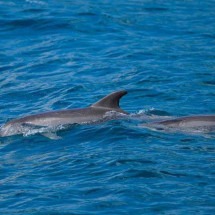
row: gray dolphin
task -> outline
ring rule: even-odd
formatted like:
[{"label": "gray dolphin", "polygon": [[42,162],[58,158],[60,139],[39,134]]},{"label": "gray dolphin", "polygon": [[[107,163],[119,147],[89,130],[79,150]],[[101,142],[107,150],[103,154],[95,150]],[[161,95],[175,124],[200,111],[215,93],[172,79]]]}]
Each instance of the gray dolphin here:
[{"label": "gray dolphin", "polygon": [[180,117],[178,118],[161,121],[149,123],[146,123],[142,125],[144,127],[153,128],[157,130],[178,130],[190,132],[194,131],[211,132],[215,131],[215,115],[196,115],[198,116],[194,116]]},{"label": "gray dolphin", "polygon": [[[44,128],[57,127],[63,125],[79,124],[109,120],[111,119],[107,113],[111,111],[127,115],[128,113],[122,110],[119,106],[119,101],[121,97],[128,93],[123,89],[122,91],[118,91],[110,94],[88,107],[79,109],[54,111],[26,116],[21,118],[12,120],[3,125],[0,129],[0,137],[11,136],[13,135],[24,134],[31,128],[40,128],[46,127]],[[50,129],[45,132],[40,132],[44,135],[52,139],[56,139],[58,138],[55,134],[50,132]],[[116,117],[121,114],[118,114]]]}]

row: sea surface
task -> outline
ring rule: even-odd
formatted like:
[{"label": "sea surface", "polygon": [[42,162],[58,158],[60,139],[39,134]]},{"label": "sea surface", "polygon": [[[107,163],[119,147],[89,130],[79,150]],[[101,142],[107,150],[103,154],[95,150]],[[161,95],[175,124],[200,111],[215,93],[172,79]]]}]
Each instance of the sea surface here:
[{"label": "sea surface", "polygon": [[215,114],[215,0],[198,1],[166,0],[111,0],[0,0],[0,124],[22,116],[54,110],[86,107],[108,94],[115,91],[124,89],[129,92],[120,102],[121,108],[135,116],[127,119],[113,120],[99,124],[79,125],[58,133],[63,139],[51,140],[38,134],[0,138],[0,215],[99,215],[121,214],[130,215],[154,214],[175,215],[187,214],[210,215],[215,214],[215,137],[208,135],[183,133],[159,132],[138,126],[144,122],[144,114],[156,118],[204,114]]}]

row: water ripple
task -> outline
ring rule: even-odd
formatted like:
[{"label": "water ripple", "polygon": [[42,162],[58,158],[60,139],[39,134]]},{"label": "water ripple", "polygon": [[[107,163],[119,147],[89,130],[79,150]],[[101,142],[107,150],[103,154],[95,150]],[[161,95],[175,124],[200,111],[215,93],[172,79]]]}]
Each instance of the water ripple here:
[{"label": "water ripple", "polygon": [[0,35],[1,39],[0,64],[0,123],[22,116],[51,110],[86,107],[112,91],[127,89],[129,93],[122,99],[120,104],[123,109],[131,113],[130,117],[94,125],[77,125],[58,132],[62,139],[54,141],[47,139],[39,134],[10,137],[0,140],[0,185],[0,214],[112,214],[161,214],[214,214],[214,163],[214,137],[175,133],[165,133],[148,130],[137,126],[143,122],[159,120],[179,116],[201,114],[214,114],[215,109],[214,96],[214,53],[215,49],[214,36],[215,13],[213,0],[200,1],[165,1],[159,2],[135,0],[121,1],[90,1],[76,0],[72,1],[16,0],[0,1]]}]

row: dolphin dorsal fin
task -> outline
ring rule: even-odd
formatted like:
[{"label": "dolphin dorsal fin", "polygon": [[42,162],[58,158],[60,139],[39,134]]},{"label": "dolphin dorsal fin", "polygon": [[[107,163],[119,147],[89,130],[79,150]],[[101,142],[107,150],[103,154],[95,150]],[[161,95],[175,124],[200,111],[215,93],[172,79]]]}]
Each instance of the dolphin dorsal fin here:
[{"label": "dolphin dorsal fin", "polygon": [[[110,94],[106,96],[97,102],[91,105],[93,107],[100,107],[114,109],[120,109],[119,104],[119,102],[120,98],[126,94],[127,94],[127,91],[123,90],[122,91],[118,91]],[[125,111],[120,110],[123,112]]]}]

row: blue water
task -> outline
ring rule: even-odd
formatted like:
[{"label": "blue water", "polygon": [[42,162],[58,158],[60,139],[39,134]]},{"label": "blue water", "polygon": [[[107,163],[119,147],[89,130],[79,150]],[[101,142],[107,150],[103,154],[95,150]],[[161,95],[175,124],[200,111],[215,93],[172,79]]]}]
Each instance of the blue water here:
[{"label": "blue water", "polygon": [[[162,116],[180,116],[196,114],[215,114],[215,1],[211,0],[200,1],[196,0],[182,1],[119,0],[115,1],[101,0],[94,1],[74,0],[0,0],[0,124],[17,117],[46,111],[82,107],[87,106],[113,91],[125,89],[129,92],[121,101],[121,107],[134,115],[143,114]],[[75,215],[98,214],[133,214],[137,215],[148,214],[215,214],[215,139],[207,136],[178,133],[163,133],[145,129],[138,126],[142,121],[138,119],[126,119],[109,121],[101,124],[77,126],[60,132],[61,140],[50,140],[38,134],[25,137],[19,136],[1,139],[0,150],[0,213],[12,215],[46,214],[71,214]]]}]

